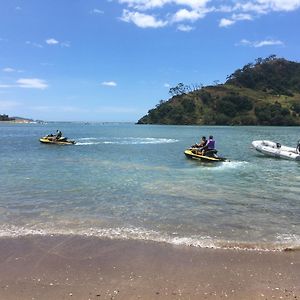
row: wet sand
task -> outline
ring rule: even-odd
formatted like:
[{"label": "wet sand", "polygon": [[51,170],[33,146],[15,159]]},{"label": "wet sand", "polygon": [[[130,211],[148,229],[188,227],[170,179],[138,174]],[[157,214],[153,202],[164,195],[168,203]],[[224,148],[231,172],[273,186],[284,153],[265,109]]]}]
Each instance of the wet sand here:
[{"label": "wet sand", "polygon": [[136,241],[108,240],[67,236],[57,237],[38,237],[0,238],[0,299],[81,299],[295,299],[300,299],[300,251],[270,252],[204,249],[160,243]]}]

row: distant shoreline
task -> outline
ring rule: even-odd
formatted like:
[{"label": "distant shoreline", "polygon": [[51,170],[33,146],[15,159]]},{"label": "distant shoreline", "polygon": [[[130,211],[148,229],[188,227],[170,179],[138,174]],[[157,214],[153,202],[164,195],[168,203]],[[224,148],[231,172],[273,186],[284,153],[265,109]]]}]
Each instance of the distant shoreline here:
[{"label": "distant shoreline", "polygon": [[31,120],[19,119],[21,120],[16,119],[18,120],[1,121],[0,122],[0,123],[4,123],[15,124],[15,123],[18,124],[25,124],[34,123],[38,123],[35,121]]}]

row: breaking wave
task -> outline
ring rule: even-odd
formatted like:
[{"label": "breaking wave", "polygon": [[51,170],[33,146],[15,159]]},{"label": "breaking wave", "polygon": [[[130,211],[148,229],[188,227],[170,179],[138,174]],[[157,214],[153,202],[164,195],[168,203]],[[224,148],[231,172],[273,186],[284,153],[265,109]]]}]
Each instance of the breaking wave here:
[{"label": "breaking wave", "polygon": [[68,236],[94,237],[110,239],[132,240],[149,241],[163,243],[167,243],[175,245],[190,246],[202,248],[256,251],[291,251],[300,250],[300,236],[292,235],[279,235],[273,243],[262,243],[240,242],[220,240],[216,240],[209,236],[192,236],[188,237],[180,236],[176,233],[171,234],[161,233],[153,230],[149,230],[142,228],[131,227],[103,228],[93,228],[77,230],[52,228],[46,229],[28,228],[24,227],[10,226],[5,225],[0,227],[0,238],[15,238],[25,236],[59,236],[63,235]]}]

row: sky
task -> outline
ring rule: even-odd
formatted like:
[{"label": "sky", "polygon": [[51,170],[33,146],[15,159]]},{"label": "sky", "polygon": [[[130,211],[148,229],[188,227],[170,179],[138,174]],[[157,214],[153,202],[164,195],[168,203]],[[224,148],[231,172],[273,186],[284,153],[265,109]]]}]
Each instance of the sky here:
[{"label": "sky", "polygon": [[300,0],[88,0],[0,0],[0,113],[48,121],[68,121],[135,122],[162,100],[170,99],[169,89],[180,83],[200,86],[226,82],[226,77],[238,69],[260,57],[264,58],[274,54],[285,59],[299,62],[300,50]]}]

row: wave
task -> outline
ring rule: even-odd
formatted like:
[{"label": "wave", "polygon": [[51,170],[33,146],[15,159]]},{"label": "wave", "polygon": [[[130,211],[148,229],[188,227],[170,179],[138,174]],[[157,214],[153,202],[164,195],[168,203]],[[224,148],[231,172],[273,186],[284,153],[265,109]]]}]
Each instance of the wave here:
[{"label": "wave", "polygon": [[15,238],[25,236],[71,236],[94,237],[110,239],[132,240],[149,241],[177,245],[216,249],[233,250],[262,251],[268,252],[271,251],[293,251],[300,250],[300,236],[294,235],[279,235],[275,241],[267,243],[267,242],[262,243],[240,242],[234,241],[216,240],[209,236],[191,236],[189,237],[179,236],[175,233],[171,234],[162,233],[152,230],[147,230],[143,228],[132,227],[102,228],[92,228],[76,230],[66,229],[41,229],[12,226],[4,226],[0,227],[0,238]]},{"label": "wave", "polygon": [[76,144],[78,146],[90,145],[105,144],[110,144],[127,145],[148,144],[162,144],[175,143],[179,141],[180,140],[175,139],[161,138],[138,138],[134,137],[114,138],[109,138],[111,139],[103,138],[98,138],[93,137],[89,138],[80,138]]}]

